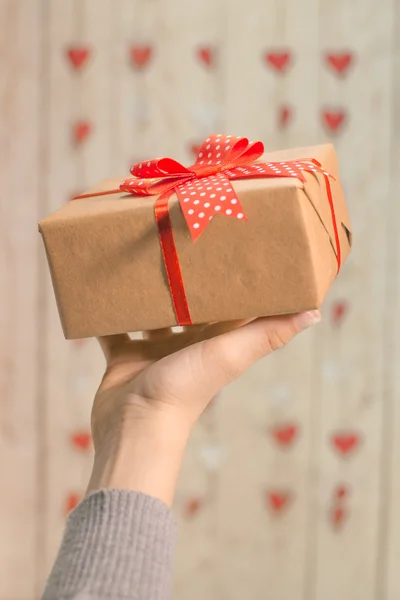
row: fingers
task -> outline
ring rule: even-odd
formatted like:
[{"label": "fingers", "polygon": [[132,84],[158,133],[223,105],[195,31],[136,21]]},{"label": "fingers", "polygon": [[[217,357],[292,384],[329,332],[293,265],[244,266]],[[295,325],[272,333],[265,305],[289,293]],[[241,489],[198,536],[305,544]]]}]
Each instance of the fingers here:
[{"label": "fingers", "polygon": [[244,326],[204,342],[203,347],[203,365],[205,373],[215,373],[222,387],[240,375],[254,363],[271,352],[282,347],[298,334],[319,321],[321,317],[317,310],[296,315],[257,319]]},{"label": "fingers", "polygon": [[249,319],[247,320],[237,320],[224,322],[220,322],[207,325],[203,326],[202,329],[197,332],[195,336],[194,342],[198,342],[202,341],[218,336],[222,335],[235,330],[248,324],[256,319]]},{"label": "fingers", "polygon": [[117,335],[104,336],[97,338],[101,348],[102,349],[107,362],[109,362],[118,351],[122,347],[132,340],[128,334],[121,334]]},{"label": "fingers", "polygon": [[171,328],[166,328],[144,332],[144,340],[142,345],[142,349],[147,355],[155,358],[159,358],[177,351],[185,347],[203,339],[202,334],[207,325],[192,325],[188,327],[182,327],[180,331],[175,331]]},{"label": "fingers", "polygon": [[146,331],[144,334],[144,338],[150,340],[165,340],[163,339],[168,338],[173,335],[174,335],[172,328],[161,328],[163,329],[159,329],[150,331]]},{"label": "fingers", "polygon": [[158,331],[152,332],[146,332],[145,337],[141,345],[141,353],[150,360],[157,360],[182,349],[198,341],[197,336],[201,329],[197,326],[190,326],[179,332],[174,332],[171,330],[163,334],[162,333],[158,334]]},{"label": "fingers", "polygon": [[212,338],[243,326],[255,319],[248,320],[239,320],[198,325],[193,325],[182,328],[182,331],[174,332],[169,328],[146,332],[145,339],[167,344],[166,349],[168,354],[184,348],[189,345]]},{"label": "fingers", "polygon": [[143,332],[143,339],[137,340],[132,340],[128,334],[105,336],[98,338],[99,343],[102,349],[108,364],[117,361],[129,359],[137,361],[154,361],[179,350],[198,341],[197,336],[207,326],[203,325],[201,326],[192,326],[183,328],[181,332],[175,332],[170,328],[166,328]]},{"label": "fingers", "polygon": [[203,342],[205,359],[209,364],[210,368],[219,368],[231,380],[238,376],[252,364],[270,352],[281,347],[287,343],[298,333],[320,319],[320,314],[316,311],[296,315],[271,318],[232,321],[228,322],[190,326],[177,333],[168,328],[145,332],[143,340],[132,341],[128,334],[105,336],[97,338],[102,349],[108,364],[117,359],[123,358],[129,355],[144,361],[153,361],[191,345]]}]

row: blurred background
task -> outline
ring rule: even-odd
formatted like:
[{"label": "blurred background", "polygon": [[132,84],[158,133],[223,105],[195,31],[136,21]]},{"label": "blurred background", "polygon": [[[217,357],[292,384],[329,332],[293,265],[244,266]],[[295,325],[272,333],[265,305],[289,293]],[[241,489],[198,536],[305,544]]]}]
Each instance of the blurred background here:
[{"label": "blurred background", "polygon": [[0,0],[0,404],[0,600],[36,600],[60,543],[66,516],[84,493],[92,460],[89,421],[90,407],[104,364],[94,341],[66,342],[63,338],[36,222],[106,176],[126,176],[131,162],[166,155],[191,163],[201,142],[212,131],[261,139],[268,150],[335,141],[354,230],[354,251],[325,303],[323,324],[268,360],[261,362],[214,401],[191,438],[174,507],[181,526],[175,571],[175,600],[397,600],[400,596],[400,368],[399,274],[400,42],[400,9],[397,0],[201,0]]}]

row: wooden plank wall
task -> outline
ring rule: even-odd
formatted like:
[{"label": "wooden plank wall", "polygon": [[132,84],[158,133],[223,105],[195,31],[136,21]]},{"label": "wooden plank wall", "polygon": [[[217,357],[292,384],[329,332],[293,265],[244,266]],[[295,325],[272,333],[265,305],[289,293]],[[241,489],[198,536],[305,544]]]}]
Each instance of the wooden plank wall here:
[{"label": "wooden plank wall", "polygon": [[40,0],[32,0],[25,8],[21,2],[0,2],[1,35],[0,40],[0,105],[1,119],[0,220],[1,226],[0,259],[0,522],[0,598],[30,598],[34,589],[37,572],[36,550],[39,542],[40,480],[38,436],[40,429],[37,411],[41,402],[38,396],[40,372],[37,358],[41,341],[38,336],[39,300],[39,244],[36,227],[36,222],[39,216],[41,181],[41,160],[40,133],[43,123],[40,110],[41,93],[40,88],[42,74],[40,57],[41,37],[43,33]]},{"label": "wooden plank wall", "polygon": [[64,342],[36,226],[37,220],[103,177],[124,175],[132,161],[166,154],[190,162],[199,143],[213,130],[262,139],[269,149],[333,140],[337,148],[354,227],[354,252],[326,302],[323,324],[271,358],[261,362],[214,401],[193,434],[184,463],[175,508],[181,524],[175,575],[175,599],[248,600],[397,600],[400,593],[400,455],[399,364],[400,354],[398,208],[400,145],[399,45],[400,15],[395,0],[335,0],[270,0],[190,2],[183,0],[0,0],[0,165],[0,600],[37,599],[59,543],[66,515],[83,493],[92,461],[88,424],[91,402],[104,365],[94,341]]}]

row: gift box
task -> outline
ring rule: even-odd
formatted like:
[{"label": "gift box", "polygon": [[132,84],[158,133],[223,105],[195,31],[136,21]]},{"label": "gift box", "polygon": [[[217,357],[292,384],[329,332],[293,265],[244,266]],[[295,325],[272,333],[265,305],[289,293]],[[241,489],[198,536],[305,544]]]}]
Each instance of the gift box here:
[{"label": "gift box", "polygon": [[125,180],[107,180],[58,210],[39,224],[45,247],[65,338],[70,339],[155,329],[179,325],[198,324],[294,313],[319,308],[351,249],[352,237],[348,213],[339,177],[337,159],[332,144],[263,154],[263,144],[231,136],[213,135],[204,142],[195,165],[186,168],[172,159],[157,159],[132,166],[132,177]]}]

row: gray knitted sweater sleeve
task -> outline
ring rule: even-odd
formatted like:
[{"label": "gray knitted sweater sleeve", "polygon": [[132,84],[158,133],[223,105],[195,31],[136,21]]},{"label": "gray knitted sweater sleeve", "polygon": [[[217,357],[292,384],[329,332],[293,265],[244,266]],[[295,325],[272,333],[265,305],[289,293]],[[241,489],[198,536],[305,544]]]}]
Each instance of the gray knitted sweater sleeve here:
[{"label": "gray knitted sweater sleeve", "polygon": [[136,492],[119,490],[97,491],[83,501],[69,516],[61,546],[43,596],[44,600],[168,600],[171,594],[172,562],[176,536],[176,524],[171,512],[161,501]]}]

